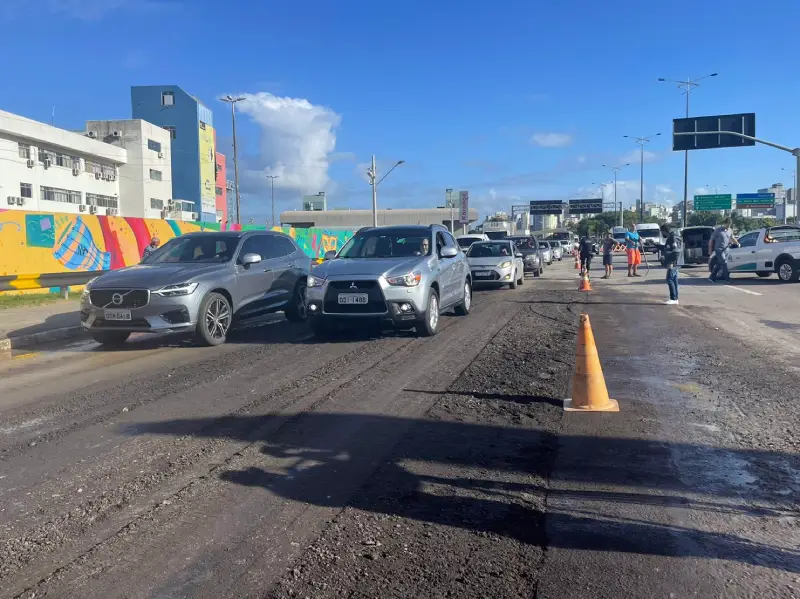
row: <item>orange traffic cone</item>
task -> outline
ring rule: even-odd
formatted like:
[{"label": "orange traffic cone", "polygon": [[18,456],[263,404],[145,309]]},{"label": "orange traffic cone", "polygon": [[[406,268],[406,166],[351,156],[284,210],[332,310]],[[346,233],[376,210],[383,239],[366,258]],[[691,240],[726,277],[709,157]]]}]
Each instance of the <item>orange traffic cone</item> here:
[{"label": "orange traffic cone", "polygon": [[578,335],[575,370],[572,382],[572,398],[564,399],[563,410],[568,411],[592,411],[619,412],[619,406],[617,401],[609,398],[588,314],[581,314]]},{"label": "orange traffic cone", "polygon": [[579,257],[577,253],[575,253],[575,256],[574,269],[580,269],[580,262]]},{"label": "orange traffic cone", "polygon": [[584,272],[578,290],[584,292],[592,291],[589,278],[588,276],[588,272]]}]

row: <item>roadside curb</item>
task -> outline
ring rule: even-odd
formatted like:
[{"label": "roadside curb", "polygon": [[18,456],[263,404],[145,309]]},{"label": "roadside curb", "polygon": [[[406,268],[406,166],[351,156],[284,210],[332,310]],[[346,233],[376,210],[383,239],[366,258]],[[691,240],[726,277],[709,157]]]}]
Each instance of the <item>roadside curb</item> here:
[{"label": "roadside curb", "polygon": [[82,326],[74,326],[50,330],[32,334],[0,339],[0,352],[8,352],[14,349],[26,349],[47,343],[77,337],[81,335],[82,331]]}]

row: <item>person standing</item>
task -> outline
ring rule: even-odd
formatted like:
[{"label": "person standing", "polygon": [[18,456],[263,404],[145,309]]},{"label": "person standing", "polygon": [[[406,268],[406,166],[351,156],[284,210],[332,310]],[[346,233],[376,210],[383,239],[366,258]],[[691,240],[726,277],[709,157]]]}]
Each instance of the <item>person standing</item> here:
[{"label": "person standing", "polygon": [[608,232],[602,244],[603,260],[603,265],[605,269],[605,273],[602,279],[610,279],[613,273],[613,253],[617,250],[618,244],[610,232]]},{"label": "person standing", "polygon": [[638,268],[641,263],[641,254],[640,249],[641,243],[641,239],[639,235],[635,230],[635,226],[630,224],[629,229],[625,236],[625,241],[627,258],[628,272],[628,277],[639,277]]},{"label": "person standing", "polygon": [[580,260],[581,267],[580,274],[581,277],[589,275],[590,268],[593,252],[593,245],[587,235],[581,238],[579,246]]},{"label": "person standing", "polygon": [[730,282],[730,274],[727,263],[728,257],[728,249],[732,243],[738,243],[731,230],[731,218],[725,218],[720,225],[714,232],[709,242],[709,255],[713,254],[716,260],[716,264],[709,277],[709,282],[714,282],[720,278],[726,282]]},{"label": "person standing", "polygon": [[666,280],[669,292],[669,299],[664,303],[667,305],[678,305],[679,301],[679,275],[678,266],[682,249],[682,239],[680,235],[671,230],[667,224],[661,226],[661,230],[666,240],[664,247],[664,258],[667,269]]},{"label": "person standing", "polygon": [[146,259],[150,255],[157,250],[160,245],[160,240],[157,236],[153,236],[150,243],[144,250],[142,256],[142,260]]}]

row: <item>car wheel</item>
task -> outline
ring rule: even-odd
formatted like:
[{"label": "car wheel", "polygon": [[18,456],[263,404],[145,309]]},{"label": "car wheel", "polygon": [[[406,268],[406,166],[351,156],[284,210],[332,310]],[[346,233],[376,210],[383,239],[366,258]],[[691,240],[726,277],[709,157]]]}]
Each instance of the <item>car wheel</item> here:
[{"label": "car wheel", "polygon": [[512,280],[509,284],[509,289],[513,290],[517,288],[517,280],[518,282],[516,270],[512,275]]},{"label": "car wheel", "polygon": [[431,289],[429,295],[428,304],[422,317],[417,323],[415,328],[418,336],[423,337],[430,337],[436,334],[438,328],[439,316],[439,298],[435,289]]},{"label": "car wheel", "polygon": [[[522,274],[517,280],[517,285],[522,286],[524,283],[524,270]],[[520,274],[518,273],[517,273],[518,275]]]},{"label": "car wheel", "polygon": [[290,305],[285,311],[286,318],[291,322],[297,323],[304,322],[307,318],[306,289],[306,285],[303,281],[298,282]]},{"label": "car wheel", "polygon": [[129,337],[131,333],[120,331],[98,331],[90,333],[92,337],[98,344],[109,346],[122,345]]},{"label": "car wheel", "polygon": [[541,273],[541,270],[538,269],[533,271],[533,276],[536,277],[540,277]]},{"label": "car wheel", "polygon": [[766,278],[770,277],[773,273],[769,271],[762,271],[756,273],[758,276],[762,278]]},{"label": "car wheel", "polygon": [[472,293],[472,288],[470,283],[467,279],[464,286],[464,296],[461,302],[455,306],[454,310],[456,314],[460,316],[464,316],[468,315],[471,309]]},{"label": "car wheel", "polygon": [[214,346],[223,344],[226,340],[232,321],[232,308],[226,297],[219,293],[211,292],[201,302],[195,334],[196,341],[201,345]]},{"label": "car wheel", "polygon": [[797,282],[800,277],[800,269],[798,269],[797,264],[790,260],[784,259],[777,264],[776,269],[779,279],[783,282]]}]

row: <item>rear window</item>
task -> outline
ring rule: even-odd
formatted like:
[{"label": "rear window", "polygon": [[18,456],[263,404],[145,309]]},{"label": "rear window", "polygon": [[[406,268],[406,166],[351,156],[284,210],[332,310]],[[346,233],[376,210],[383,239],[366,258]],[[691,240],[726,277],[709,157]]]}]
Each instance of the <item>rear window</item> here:
[{"label": "rear window", "polygon": [[467,253],[468,257],[476,258],[491,257],[499,257],[510,256],[511,254],[510,248],[508,243],[498,243],[480,242],[472,244]]}]

